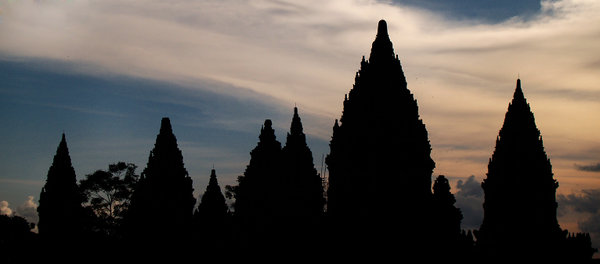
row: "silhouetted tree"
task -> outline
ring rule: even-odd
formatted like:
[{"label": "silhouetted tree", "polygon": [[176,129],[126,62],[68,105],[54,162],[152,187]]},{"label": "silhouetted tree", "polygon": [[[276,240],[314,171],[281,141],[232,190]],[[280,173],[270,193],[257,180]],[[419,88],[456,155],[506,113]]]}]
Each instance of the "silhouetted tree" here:
[{"label": "silhouetted tree", "polygon": [[30,231],[35,227],[35,224],[28,222],[25,218],[15,215],[0,215],[0,245],[4,246],[8,245],[17,241],[28,240],[32,238],[35,234]]},{"label": "silhouetted tree", "polygon": [[351,243],[358,237],[375,243],[368,243],[375,248],[386,246],[395,247],[384,242],[394,238],[392,243],[408,254],[419,254],[412,249],[426,248],[424,239],[427,235],[431,198],[431,177],[435,164],[431,157],[431,149],[426,128],[419,116],[417,102],[407,87],[407,83],[399,59],[395,54],[388,34],[386,21],[380,20],[378,26],[377,35],[373,43],[369,60],[362,59],[360,69],[356,74],[354,86],[344,100],[342,117],[339,124],[336,119],[330,144],[330,152],[326,160],[329,171],[329,181],[327,209],[332,221],[331,226],[339,230],[334,236],[349,236],[348,239],[340,238],[341,243]]},{"label": "silhouetted tree", "polygon": [[93,231],[98,232],[107,237],[116,238],[121,236],[120,231],[122,220],[129,206],[133,189],[139,180],[139,176],[134,173],[137,167],[134,163],[117,162],[119,163],[110,164],[107,171],[102,170],[98,170],[92,174],[86,175],[86,178],[80,181],[80,187],[82,192],[85,196],[85,205],[89,207],[94,212],[95,220],[93,226]]},{"label": "silhouetted tree", "polygon": [[140,239],[146,243],[157,243],[169,246],[177,244],[176,242],[187,240],[194,207],[196,200],[193,196],[192,180],[184,166],[183,157],[177,145],[177,141],[168,118],[162,118],[160,132],[157,136],[155,145],[149,156],[147,165],[142,174],[132,196],[126,221],[132,238]]},{"label": "silhouetted tree", "polygon": [[84,229],[85,212],[82,206],[83,197],[77,185],[75,171],[71,164],[71,160],[64,133],[63,134],[55,156],[48,172],[46,182],[41,192],[40,196],[39,205],[37,209],[39,216],[38,228],[41,238],[50,241],[63,241],[72,240],[80,237]]},{"label": "silhouetted tree", "polygon": [[37,250],[37,235],[31,231],[36,225],[28,222],[25,218],[14,215],[0,215],[0,249],[2,250],[1,259],[2,263],[26,263],[29,261],[34,260],[27,254],[31,254],[30,250]]},{"label": "silhouetted tree", "polygon": [[521,81],[517,80],[516,88],[497,139],[494,153],[489,161],[487,177],[482,184],[485,196],[484,205],[484,217],[482,225],[476,234],[478,246],[487,259],[538,259],[554,260],[565,258],[565,242],[567,231],[561,230],[557,218],[557,212],[556,191],[558,184],[554,178],[550,161],[545,152],[541,135],[535,123],[534,116],[524,96],[521,86]]}]

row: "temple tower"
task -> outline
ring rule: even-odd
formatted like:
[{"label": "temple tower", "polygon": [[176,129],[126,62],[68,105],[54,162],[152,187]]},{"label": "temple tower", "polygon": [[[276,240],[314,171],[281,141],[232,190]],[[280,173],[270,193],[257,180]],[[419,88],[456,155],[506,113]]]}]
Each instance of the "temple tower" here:
[{"label": "temple tower", "polygon": [[38,227],[40,236],[44,239],[55,242],[66,240],[71,240],[80,237],[83,230],[84,211],[82,206],[83,198],[77,185],[75,171],[72,165],[66,140],[65,134],[63,133],[51,166],[48,171],[46,182],[40,194],[39,206],[37,209],[39,216],[39,220]]},{"label": "temple tower", "polygon": [[383,240],[393,238],[400,243],[410,241],[410,245],[419,248],[419,243],[426,235],[430,212],[432,194],[431,187],[431,178],[435,164],[431,157],[431,148],[426,128],[418,113],[417,101],[409,90],[400,61],[394,51],[388,33],[386,21],[380,20],[378,26],[377,35],[373,43],[369,60],[362,59],[353,87],[345,97],[341,119],[335,121],[330,147],[330,152],[326,159],[329,172],[328,202],[327,208],[332,224],[340,228],[337,235],[344,236],[343,228],[351,226],[352,230],[365,239]]},{"label": "temple tower", "polygon": [[145,242],[153,240],[187,239],[196,200],[193,196],[192,180],[184,165],[182,152],[178,147],[176,138],[173,132],[169,118],[164,117],[161,121],[160,131],[156,138],[156,142],[149,156],[146,168],[142,173],[137,186],[132,196],[131,203],[127,218],[127,223],[132,236]]},{"label": "temple tower", "polygon": [[477,243],[487,257],[517,257],[536,258],[544,256],[554,256],[565,235],[559,226],[557,219],[557,213],[556,190],[559,184],[553,177],[552,167],[544,149],[542,137],[535,123],[534,116],[524,96],[521,86],[521,81],[517,80],[516,87],[512,101],[505,116],[504,123],[497,138],[494,152],[489,161],[487,177],[482,184],[485,197],[484,206],[484,219],[477,236]]}]

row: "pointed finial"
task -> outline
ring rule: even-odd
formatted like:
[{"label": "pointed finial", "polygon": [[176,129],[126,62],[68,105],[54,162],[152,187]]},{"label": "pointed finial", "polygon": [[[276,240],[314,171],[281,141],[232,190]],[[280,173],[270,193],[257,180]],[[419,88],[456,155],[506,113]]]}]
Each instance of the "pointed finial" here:
[{"label": "pointed finial", "polygon": [[274,141],[275,141],[275,133],[273,128],[272,127],[272,122],[270,119],[266,119],[264,122],[264,124],[261,129],[261,134],[260,132],[259,138],[261,142]]},{"label": "pointed finial", "polygon": [[272,126],[272,121],[270,119],[266,119],[264,123],[264,128],[269,128],[269,130]]},{"label": "pointed finial", "polygon": [[394,53],[393,46],[389,37],[388,33],[387,24],[385,20],[380,20],[378,24],[377,34],[375,39],[372,45],[371,53],[369,58],[369,62],[377,64],[379,60],[380,61],[389,61],[394,58],[395,54]]},{"label": "pointed finial", "polygon": [[303,129],[301,121],[301,119],[299,116],[297,107],[294,107],[294,113],[292,119],[290,131],[290,134],[295,135],[303,134]]},{"label": "pointed finial", "polygon": [[170,123],[170,119],[167,117],[163,117],[161,121],[160,133],[163,134],[168,133],[172,133],[172,128]]},{"label": "pointed finial", "polygon": [[519,101],[525,102],[525,99],[524,94],[521,87],[521,80],[519,79],[517,79],[515,93],[514,91],[513,99],[513,103]]},{"label": "pointed finial", "polygon": [[382,36],[388,36],[387,24],[385,20],[381,19],[378,24],[377,37]]},{"label": "pointed finial", "polygon": [[211,170],[211,174],[209,178],[209,186],[217,186],[218,184],[216,175],[216,171],[214,168]]}]

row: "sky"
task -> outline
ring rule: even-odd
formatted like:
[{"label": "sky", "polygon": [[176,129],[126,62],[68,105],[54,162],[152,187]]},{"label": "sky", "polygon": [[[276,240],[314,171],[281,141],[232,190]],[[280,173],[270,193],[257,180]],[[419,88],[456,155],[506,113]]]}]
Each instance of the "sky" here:
[{"label": "sky", "polygon": [[362,57],[368,56],[380,18],[387,21],[390,38],[400,59],[411,91],[418,101],[420,116],[426,125],[436,166],[433,176],[444,175],[450,179],[453,192],[464,215],[463,228],[475,229],[481,224],[483,195],[480,187],[509,103],[512,99],[517,77],[521,79],[524,93],[533,111],[558,183],[559,222],[567,230],[591,232],[596,248],[600,244],[600,206],[600,187],[600,16],[600,2],[595,0],[536,0],[484,1],[399,0],[387,1],[363,0],[298,1],[284,0],[125,1],[109,0],[0,0],[0,122],[3,126],[0,134],[0,211],[29,215],[36,204],[61,136],[64,131],[78,179],[118,161],[133,162],[142,171],[155,141],[162,117],[169,117],[188,171],[193,180],[196,198],[205,190],[212,166],[216,169],[220,185],[235,184],[235,178],[243,173],[265,118],[272,119],[278,140],[284,143],[295,105],[298,109],[317,170],[321,171],[322,156],[328,154],[334,120],[341,116],[343,97],[351,88]]}]

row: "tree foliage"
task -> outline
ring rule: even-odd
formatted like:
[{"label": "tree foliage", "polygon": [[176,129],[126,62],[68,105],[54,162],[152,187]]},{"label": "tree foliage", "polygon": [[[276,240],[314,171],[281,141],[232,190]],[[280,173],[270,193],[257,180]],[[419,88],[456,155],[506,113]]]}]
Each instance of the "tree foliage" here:
[{"label": "tree foliage", "polygon": [[134,163],[117,162],[108,166],[108,170],[98,170],[91,174],[86,175],[86,178],[80,181],[80,188],[85,198],[84,205],[88,208],[92,210],[96,218],[94,229],[110,236],[114,234],[120,225],[123,218],[129,207],[130,201],[134,188],[140,176],[134,173],[137,167]]}]

